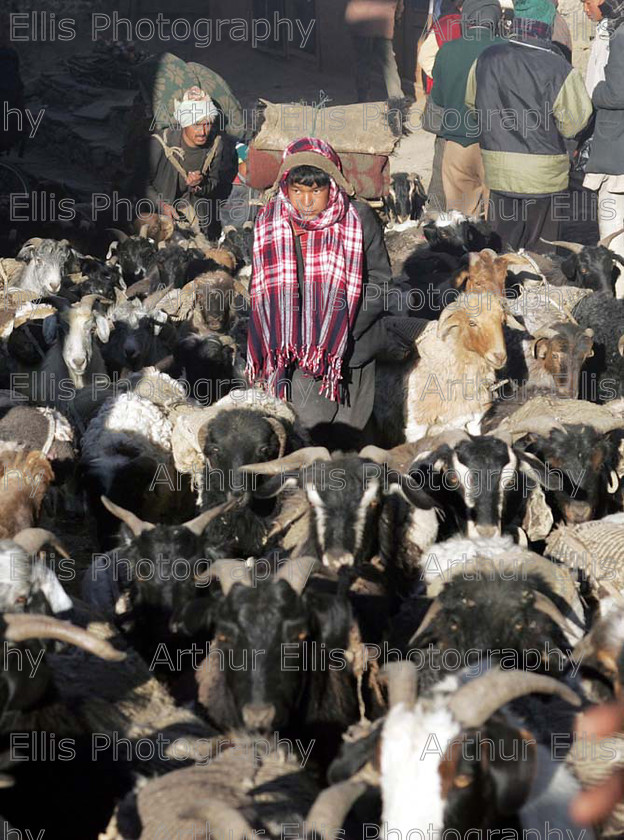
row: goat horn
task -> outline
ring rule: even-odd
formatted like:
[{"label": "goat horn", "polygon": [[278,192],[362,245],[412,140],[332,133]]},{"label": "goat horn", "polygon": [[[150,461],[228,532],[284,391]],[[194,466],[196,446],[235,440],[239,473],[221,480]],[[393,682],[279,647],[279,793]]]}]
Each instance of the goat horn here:
[{"label": "goat horn", "polygon": [[280,569],[274,580],[276,582],[283,580],[287,581],[291,587],[298,595],[302,595],[304,589],[314,568],[318,563],[317,558],[310,556],[304,556],[293,558],[286,562]]},{"label": "goat horn", "polygon": [[283,458],[287,441],[287,436],[285,428],[277,418],[273,417],[265,417],[264,419],[269,423],[279,441],[279,458]]},{"label": "goat horn", "polygon": [[585,246],[579,243],[558,240],[552,241],[546,240],[540,237],[540,241],[550,245],[567,249],[577,254],[583,250]]},{"label": "goat horn", "polygon": [[100,497],[102,503],[110,513],[126,524],[137,537],[145,531],[151,530],[156,527],[154,523],[147,522],[142,520],[132,512],[125,509],[117,505],[105,496]]},{"label": "goat horn", "polygon": [[327,461],[331,460],[331,456],[328,450],[324,447],[306,447],[281,458],[266,462],[262,462],[244,465],[240,467],[241,471],[251,472],[268,475],[276,475],[287,469],[297,469],[307,465],[317,460],[323,460]]},{"label": "goat horn", "polygon": [[142,238],[147,238],[147,236],[149,229],[149,224],[145,223],[145,224],[141,225],[139,232],[139,237]]},{"label": "goat horn", "polygon": [[243,815],[238,811],[221,800],[211,797],[209,803],[195,806],[178,814],[179,819],[195,821],[200,823],[204,826],[208,823],[210,834],[216,840],[240,840],[245,837],[249,840],[253,840],[254,831]]},{"label": "goat horn", "polygon": [[200,536],[211,521],[227,510],[232,508],[234,504],[232,501],[227,501],[215,507],[203,512],[196,517],[184,523],[183,526],[194,533],[196,536]]},{"label": "goat horn", "polygon": [[618,490],[620,482],[618,474],[615,470],[611,470],[609,477],[609,481],[607,489],[610,494],[614,494]]},{"label": "goat horn", "polygon": [[578,631],[575,633],[571,626],[571,622],[563,615],[550,598],[540,592],[534,592],[534,607],[549,617],[563,631],[568,635],[574,635],[578,636]]},{"label": "goat horn", "polygon": [[106,231],[113,233],[116,238],[119,242],[123,242],[130,238],[129,236],[121,230],[112,228],[107,228]]},{"label": "goat horn", "polygon": [[312,833],[315,837],[321,837],[325,840],[337,840],[343,833],[341,829],[346,817],[356,800],[363,794],[367,787],[366,783],[348,780],[334,785],[321,792],[315,801],[306,818],[306,823],[309,827],[308,833]]},{"label": "goat horn", "polygon": [[540,693],[556,695],[574,706],[579,706],[581,701],[577,694],[565,684],[549,676],[526,672],[519,669],[491,671],[461,687],[449,702],[449,709],[457,720],[465,727],[479,727],[495,712],[508,702],[531,693]]},{"label": "goat horn", "polygon": [[111,661],[121,661],[126,659],[126,653],[117,650],[107,641],[99,638],[87,631],[70,623],[48,616],[19,613],[4,613],[2,617],[6,623],[5,638],[10,641],[18,642],[36,638],[44,638],[55,639],[73,644],[103,659]]},{"label": "goat horn", "polygon": [[[233,559],[220,559],[213,562],[207,572],[197,575],[196,580],[201,583],[205,583],[215,578],[219,580],[224,595],[226,596],[235,583],[241,583],[246,586],[252,586],[252,578],[250,569],[246,565],[245,561]],[[237,576],[233,572],[240,572]]]},{"label": "goat horn", "polygon": [[387,464],[390,457],[390,451],[374,445],[367,445],[358,454],[360,458],[370,460],[378,464]]},{"label": "goat horn", "polygon": [[436,599],[430,606],[415,634],[414,634],[410,640],[410,644],[425,632],[425,631],[442,610],[442,605],[440,601]]},{"label": "goat horn", "polygon": [[599,241],[597,246],[602,246],[608,248],[613,240],[624,232],[624,226]]},{"label": "goat horn", "polygon": [[25,550],[29,554],[33,554],[39,552],[43,545],[47,543],[53,546],[55,550],[65,558],[70,560],[70,556],[62,544],[51,531],[40,528],[28,528],[21,531],[13,537],[13,541]]},{"label": "goat horn", "polygon": [[622,335],[619,340],[618,343],[618,351],[621,356],[624,356],[624,335]]},{"label": "goat horn", "polygon": [[417,682],[417,668],[410,660],[403,660],[398,662],[390,662],[383,669],[382,673],[387,683],[388,691],[389,708],[393,708],[400,703],[404,703],[407,706],[411,706],[416,702]]}]

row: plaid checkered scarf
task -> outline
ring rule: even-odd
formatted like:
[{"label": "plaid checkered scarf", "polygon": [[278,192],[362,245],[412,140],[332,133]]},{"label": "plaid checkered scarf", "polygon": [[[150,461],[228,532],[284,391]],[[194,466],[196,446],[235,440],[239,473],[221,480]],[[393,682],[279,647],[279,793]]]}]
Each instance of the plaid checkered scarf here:
[{"label": "plaid checkered scarf", "polygon": [[[362,293],[363,257],[363,236],[361,222],[345,191],[332,179],[328,207],[314,219],[304,219],[288,199],[285,171],[281,179],[278,192],[260,213],[255,224],[251,292],[251,314],[248,337],[247,374],[250,384],[260,380],[270,392],[282,398],[285,392],[284,372],[294,363],[304,372],[316,378],[322,378],[320,393],[333,401],[339,401],[343,359]],[[319,169],[327,159],[341,170],[341,161],[331,146],[316,138],[305,138],[292,142],[285,150],[283,158],[301,152],[317,152],[319,157]],[[300,300],[293,222],[307,232],[307,246],[304,251],[303,301]]]}]

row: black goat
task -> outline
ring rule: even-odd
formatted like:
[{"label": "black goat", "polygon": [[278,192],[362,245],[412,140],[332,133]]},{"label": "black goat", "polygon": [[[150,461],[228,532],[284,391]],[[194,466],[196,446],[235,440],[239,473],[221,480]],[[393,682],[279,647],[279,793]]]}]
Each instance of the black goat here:
[{"label": "black goat", "polygon": [[315,758],[331,756],[338,746],[341,734],[358,716],[354,677],[344,657],[349,645],[349,634],[354,621],[347,596],[326,585],[326,581],[310,578],[316,561],[312,557],[287,561],[276,575],[258,574],[255,580],[244,562],[215,561],[208,575],[221,581],[221,594],[205,603],[205,611],[199,610],[186,628],[194,636],[200,625],[210,628],[213,640],[208,660],[198,672],[199,698],[210,721],[223,731],[243,725],[247,730],[313,737],[322,731],[322,739],[314,745]]},{"label": "black goat", "polygon": [[612,294],[604,291],[596,291],[581,299],[573,309],[572,315],[581,327],[593,330],[594,354],[585,364],[581,377],[580,398],[601,403],[624,396],[624,344],[622,340],[624,333],[624,300],[614,299]]},{"label": "black goat", "polygon": [[215,333],[210,335],[189,334],[178,340],[173,351],[174,359],[180,368],[194,398],[204,405],[210,405],[223,397],[236,385],[244,384],[244,372],[237,369],[235,357],[236,349],[233,343],[229,343],[224,336]]},{"label": "black goat", "polygon": [[114,259],[121,268],[124,280],[128,286],[150,275],[156,269],[158,252],[156,245],[152,240],[139,236],[131,236],[111,245],[106,260]]},{"label": "black goat", "polygon": [[616,471],[619,460],[618,446],[624,437],[624,431],[616,430],[605,435],[588,425],[565,425],[562,429],[554,428],[547,437],[534,434],[529,434],[517,442],[516,446],[524,450],[545,491],[547,502],[551,508],[556,521],[575,524],[599,518],[620,509],[616,503],[620,482]]},{"label": "black goat", "polygon": [[390,225],[401,225],[409,221],[414,221],[418,220],[426,200],[426,196],[418,174],[401,172],[393,174],[388,194],[384,199],[384,206]]},{"label": "black goat", "polygon": [[167,314],[158,310],[150,310],[143,306],[137,305],[138,301],[122,303],[109,311],[108,316],[114,326],[107,345],[101,350],[109,375],[121,374],[126,371],[137,371],[148,365],[154,365],[172,352],[176,338],[175,326],[167,323]]},{"label": "black goat", "polygon": [[565,278],[565,284],[607,293],[613,297],[615,290],[615,284],[622,271],[624,260],[620,255],[612,251],[608,247],[613,239],[623,232],[619,230],[600,241],[597,246],[589,246],[574,242],[560,241],[553,241],[547,243],[572,251],[570,255],[561,261],[560,268]]},{"label": "black goat", "polygon": [[236,272],[239,272],[246,267],[250,267],[252,263],[253,239],[254,239],[253,222],[248,221],[244,223],[242,229],[237,229],[233,227],[228,227],[224,228],[219,245],[232,253],[236,260]]},{"label": "black goat", "polygon": [[196,577],[206,571],[208,560],[204,559],[202,533],[208,523],[221,514],[221,507],[208,511],[179,526],[152,524],[102,497],[104,506],[126,526],[120,529],[120,544],[111,566],[94,561],[83,584],[83,591],[90,601],[102,606],[112,590],[114,602],[106,605],[111,612],[116,612],[119,622],[134,648],[143,658],[155,675],[173,688],[184,675],[170,666],[175,663],[177,650],[188,648],[188,639],[179,635],[178,628],[190,604],[196,599],[210,594],[206,588],[198,586]]}]

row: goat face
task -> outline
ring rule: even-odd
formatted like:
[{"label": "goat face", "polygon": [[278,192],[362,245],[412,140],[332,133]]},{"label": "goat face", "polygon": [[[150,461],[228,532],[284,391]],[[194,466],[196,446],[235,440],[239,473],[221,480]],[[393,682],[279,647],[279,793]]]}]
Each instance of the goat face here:
[{"label": "goat face", "polygon": [[[328,567],[335,571],[344,566],[352,567],[371,559],[378,549],[378,528],[386,493],[400,492],[404,495],[409,492],[411,503],[430,510],[432,503],[428,496],[415,488],[410,491],[403,489],[404,476],[366,458],[355,455],[333,457],[329,460],[316,460],[306,466],[293,465],[293,461],[300,455],[304,459],[305,449],[284,458],[284,469],[268,478],[255,492],[261,498],[274,496],[287,488],[297,487],[305,492],[310,511],[311,543],[318,558]],[[279,469],[281,460],[277,460],[272,467]]]},{"label": "goat face", "polygon": [[[430,497],[435,498],[442,509],[454,516],[457,525],[471,537],[490,537],[501,535],[504,515],[508,509],[515,513],[526,483],[521,473],[524,466],[520,456],[509,446],[499,438],[487,436],[469,437],[452,447],[445,445],[430,453],[426,453],[411,466],[410,474],[416,486],[422,487]],[[512,494],[516,504],[510,503]]]},{"label": "goat face", "polygon": [[567,257],[561,265],[561,270],[572,285],[608,293],[614,296],[615,290],[615,284],[621,269],[616,265],[617,255],[603,246],[587,246]]},{"label": "goat face", "polygon": [[273,460],[283,454],[282,442],[285,441],[285,431],[278,421],[247,409],[233,409],[220,412],[204,429],[203,450],[209,471],[206,482],[207,489],[214,489],[215,483],[228,499],[238,499],[242,504],[249,500],[249,491],[252,481],[246,473],[241,473],[240,468],[247,464]]},{"label": "goat face", "polygon": [[188,528],[181,526],[169,526],[160,524],[133,537],[125,526],[121,529],[122,544],[119,550],[119,589],[128,593],[131,615],[133,643],[141,654],[148,659],[152,656],[158,644],[175,637],[177,623],[191,601],[205,592],[198,588],[195,579],[195,574],[204,570],[204,565],[199,565],[203,555],[200,539]]},{"label": "goat face", "polygon": [[546,492],[546,499],[552,509],[556,520],[574,524],[596,519],[608,512],[614,507],[614,497],[618,490],[620,482],[616,471],[619,459],[618,447],[624,434],[619,430],[603,435],[590,426],[569,425],[561,429],[553,429],[548,437],[529,435],[517,443],[525,450]]},{"label": "goat face", "polygon": [[384,200],[386,211],[391,224],[403,224],[411,220],[417,220],[423,205],[422,193],[419,189],[418,176],[406,173],[395,173],[392,177],[388,195]]},{"label": "goat face", "polygon": [[444,340],[452,333],[456,332],[456,342],[462,347],[462,352],[473,353],[484,358],[488,365],[495,370],[505,366],[507,359],[507,354],[503,330],[503,324],[508,318],[498,298],[493,295],[464,294],[455,302],[444,309],[438,322],[438,336]]},{"label": "goat face", "polygon": [[115,251],[115,255],[123,273],[124,280],[130,284],[135,282],[145,277],[156,263],[156,259],[158,252],[154,241],[141,237],[130,237],[118,245]]},{"label": "goat face", "polygon": [[[235,582],[225,595],[216,596],[217,604],[211,599],[204,614],[213,632],[214,643],[225,683],[228,708],[223,712],[251,731],[282,730],[290,726],[314,722],[315,711],[326,727],[334,719],[354,712],[351,695],[327,709],[327,670],[333,656],[347,648],[352,616],[348,601],[334,592],[328,593],[307,590],[300,595],[287,580],[258,580],[253,587]],[[207,711],[214,714],[214,706],[210,703]],[[314,708],[324,703],[325,709]]]},{"label": "goat face", "polygon": [[[560,730],[572,734],[575,708],[581,701],[567,686],[550,677],[514,670],[488,672],[462,685],[463,674],[448,677],[427,695],[393,704],[385,720],[380,742],[381,787],[383,802],[382,822],[388,838],[395,832],[405,837],[414,830],[442,834],[452,828],[457,837],[469,837],[472,830],[482,831],[523,828],[523,809],[535,797],[539,798],[537,809],[530,816],[531,826],[551,821],[556,800],[561,801],[563,789],[576,790],[570,770],[551,757],[550,732],[536,719],[554,707],[560,716]],[[520,727],[510,712],[509,701],[523,699],[525,711],[533,710],[535,730],[545,732],[543,741],[528,728]],[[530,695],[541,692],[560,695],[548,699],[548,706]],[[570,802],[563,802],[561,824],[571,825],[565,813]]]},{"label": "goat face", "polygon": [[580,327],[571,323],[564,322],[553,325],[552,330],[554,334],[536,339],[533,345],[533,354],[542,366],[544,371],[552,377],[557,395],[564,398],[576,399],[578,395],[581,370],[587,358],[593,357],[593,333],[591,329],[584,330]]},{"label": "goat face", "polygon": [[84,374],[93,356],[95,333],[103,343],[107,342],[110,334],[110,327],[105,317],[85,306],[79,303],[55,315],[51,316],[44,321],[44,337],[47,341],[54,340],[58,329],[61,334],[60,339],[62,343],[62,357],[69,371],[78,376]]},{"label": "goat face", "polygon": [[117,317],[113,312],[114,329],[104,355],[105,360],[110,372],[119,372],[124,369],[135,371],[142,369],[148,363],[154,349],[155,339],[162,325],[156,322],[150,314],[139,312],[124,312]]},{"label": "goat face", "polygon": [[58,293],[61,288],[62,278],[62,262],[58,255],[53,254],[45,256],[34,253],[25,266],[20,279],[21,288],[44,295]]}]

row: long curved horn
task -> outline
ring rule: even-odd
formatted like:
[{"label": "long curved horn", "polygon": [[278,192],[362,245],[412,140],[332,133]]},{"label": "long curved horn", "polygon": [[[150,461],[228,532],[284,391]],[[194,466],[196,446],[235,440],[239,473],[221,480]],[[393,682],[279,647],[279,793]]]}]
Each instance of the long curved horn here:
[{"label": "long curved horn", "polygon": [[244,465],[240,467],[240,471],[244,471],[267,475],[276,475],[287,469],[298,469],[318,460],[328,461],[332,459],[328,450],[324,447],[306,447],[281,458],[266,462],[262,462]]},{"label": "long curved horn", "polygon": [[209,522],[228,510],[235,506],[235,502],[231,501],[227,501],[200,514],[182,525],[197,536],[202,534]]},{"label": "long curved horn", "polygon": [[145,223],[145,224],[141,225],[139,232],[139,237],[142,238],[147,238],[147,236],[149,229],[149,224]]},{"label": "long curved horn", "polygon": [[383,669],[382,673],[388,685],[388,690],[389,708],[392,708],[400,703],[404,703],[407,706],[412,706],[416,702],[417,684],[417,667],[410,661],[405,660],[397,662],[390,662]]},{"label": "long curved horn", "polygon": [[277,418],[271,417],[265,417],[264,419],[269,423],[279,441],[279,453],[278,457],[282,458],[284,455],[287,439],[287,435],[284,427]]},{"label": "long curved horn", "polygon": [[318,563],[317,558],[310,556],[303,556],[288,560],[280,569],[274,580],[275,582],[283,580],[287,581],[295,592],[301,596],[314,568]]},{"label": "long curved horn", "polygon": [[25,550],[29,554],[33,554],[39,552],[46,543],[52,545],[57,552],[66,559],[70,559],[70,555],[53,533],[48,530],[40,528],[28,528],[21,531],[13,537],[13,541]]},{"label": "long curved horn", "polygon": [[585,246],[579,243],[558,240],[552,241],[546,240],[540,237],[540,241],[558,247],[564,248],[573,252],[577,254],[583,250]]},{"label": "long curved horn", "polygon": [[449,707],[455,718],[465,727],[479,727],[496,711],[510,701],[532,693],[544,693],[558,696],[573,706],[578,706],[582,703],[580,697],[566,685],[549,676],[526,672],[519,669],[491,671],[461,687],[449,702]]},{"label": "long curved horn", "polygon": [[572,635],[578,636],[578,629],[575,633],[570,622],[561,612],[556,606],[551,599],[542,593],[537,591],[533,593],[534,595],[534,607],[549,617],[567,636]]},{"label": "long curved horn", "polygon": [[68,642],[101,658],[110,661],[122,661],[126,659],[126,653],[117,650],[108,642],[95,636],[87,631],[68,622],[62,621],[53,617],[20,613],[4,613],[2,617],[6,623],[5,638],[10,641],[18,642],[36,638],[48,638]]},{"label": "long curved horn", "polygon": [[123,242],[130,238],[129,236],[121,230],[112,228],[107,228],[106,231],[113,233],[115,237],[119,242]]},{"label": "long curved horn", "polygon": [[306,818],[306,824],[314,835],[325,840],[336,840],[343,835],[342,826],[346,817],[354,803],[365,792],[367,785],[363,782],[356,782],[349,780],[334,785],[321,792],[312,806]]},{"label": "long curved horn", "polygon": [[390,458],[390,450],[384,449],[374,445],[366,445],[358,454],[360,458],[370,460],[378,464],[387,464]]},{"label": "long curved horn", "polygon": [[142,520],[132,512],[125,509],[117,505],[105,496],[101,496],[100,500],[109,512],[128,525],[134,535],[138,537],[143,532],[154,529],[156,524],[147,522]]},{"label": "long curved horn", "polygon": [[423,634],[442,610],[442,605],[440,601],[436,599],[430,606],[421,623],[416,631],[410,639],[410,644]]},{"label": "long curved horn", "polygon": [[608,248],[613,240],[624,232],[624,226],[599,241],[597,246],[602,246]]},{"label": "long curved horn", "polygon": [[244,836],[248,840],[253,840],[254,831],[243,815],[238,811],[221,800],[211,797],[208,803],[192,807],[178,813],[178,819],[200,822],[204,828],[208,824],[211,836],[218,840],[241,840]]},{"label": "long curved horn", "polygon": [[208,570],[196,577],[197,582],[205,583],[215,578],[219,580],[224,595],[227,596],[231,588],[237,583],[241,583],[246,586],[252,586],[252,578],[250,569],[246,565],[245,561],[233,559],[220,559],[213,562]]},{"label": "long curved horn", "polygon": [[611,470],[609,476],[609,480],[607,489],[610,494],[614,494],[618,490],[620,482],[619,476],[615,470]]}]

